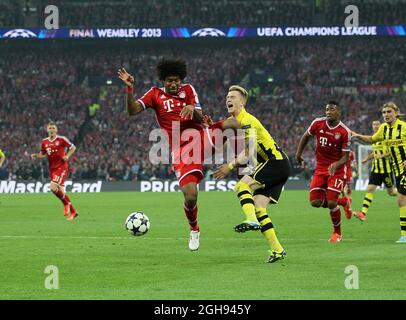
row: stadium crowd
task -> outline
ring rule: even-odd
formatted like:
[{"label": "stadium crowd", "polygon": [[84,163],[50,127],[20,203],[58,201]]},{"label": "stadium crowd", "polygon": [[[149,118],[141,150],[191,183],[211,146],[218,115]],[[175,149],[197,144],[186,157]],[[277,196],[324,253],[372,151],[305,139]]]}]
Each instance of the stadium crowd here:
[{"label": "stadium crowd", "polygon": [[[210,46],[206,43],[195,43],[187,47],[179,48],[160,46],[158,57],[156,44],[146,44],[142,47],[136,46],[105,45],[96,49],[85,45],[54,45],[46,48],[33,44],[23,50],[17,46],[6,48],[0,59],[0,147],[7,155],[6,165],[0,168],[0,179],[47,179],[47,161],[30,161],[29,154],[38,150],[42,138],[46,137],[45,125],[52,119],[58,124],[60,134],[66,136],[76,144],[78,149],[71,162],[71,179],[136,180],[173,178],[174,174],[170,165],[151,165],[148,151],[153,143],[148,140],[150,131],[157,126],[153,110],[148,110],[134,117],[128,117],[124,110],[124,87],[115,85],[93,86],[89,80],[93,77],[107,79],[116,78],[116,71],[122,65],[136,77],[136,95],[139,96],[154,85],[160,85],[156,78],[155,67],[160,56],[181,56],[188,62],[188,76],[186,81],[192,83],[198,92],[204,112],[209,114],[216,120],[226,117],[225,96],[230,84],[240,83],[250,89],[257,88],[249,99],[248,110],[259,117],[282,148],[293,158],[299,139],[315,117],[324,115],[324,104],[332,98],[338,100],[344,108],[343,120],[353,131],[370,133],[370,120],[380,119],[379,107],[388,100],[393,100],[404,110],[406,106],[406,43],[396,40],[382,40],[327,40],[306,42],[300,41],[279,41],[270,46],[267,42],[234,43]],[[305,154],[307,165],[306,171],[295,166],[295,175],[306,173],[314,167],[314,152],[310,147]],[[95,102],[101,106],[95,114],[90,114],[88,106]],[[262,78],[256,77],[256,69],[262,71]],[[209,167],[208,175],[214,167]]]},{"label": "stadium crowd", "polygon": [[[204,0],[186,1],[153,0],[143,1],[139,0],[109,1],[105,0],[89,1],[71,0],[73,1],[54,0],[52,4],[58,6],[60,15],[60,26],[65,27],[89,27],[93,26],[116,27],[127,27],[150,26],[160,27],[175,26],[200,26],[259,25],[302,25],[306,26],[319,25],[343,25],[346,15],[343,11],[347,5],[355,5],[359,8],[361,25],[391,24],[403,23],[406,15],[406,0],[288,0],[255,0],[251,1],[235,0],[222,0],[218,1]],[[44,10],[49,1],[41,0],[24,1],[20,0],[0,0],[0,26],[16,27],[21,26],[42,26],[45,17]]]}]

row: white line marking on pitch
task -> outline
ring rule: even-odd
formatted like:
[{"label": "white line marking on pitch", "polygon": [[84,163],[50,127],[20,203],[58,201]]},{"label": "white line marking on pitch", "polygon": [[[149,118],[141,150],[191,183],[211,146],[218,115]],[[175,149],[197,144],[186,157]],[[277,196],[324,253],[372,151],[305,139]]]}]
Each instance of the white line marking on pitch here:
[{"label": "white line marking on pitch", "polygon": [[[119,236],[56,236],[46,236],[48,235],[40,236],[30,235],[26,236],[22,235],[0,235],[0,239],[92,239],[99,240],[103,239],[108,240],[133,240],[134,238],[138,239],[166,241],[170,241],[183,240],[188,239],[182,237],[178,238],[174,237],[141,237],[143,238],[128,236],[129,237]],[[213,238],[208,236],[203,238],[204,240],[225,241],[263,241],[262,237],[257,239],[249,238],[234,237],[232,238]],[[327,241],[327,239],[297,238],[291,239],[293,238],[280,238],[284,241]],[[364,241],[378,241],[378,239],[356,239],[352,238],[350,239],[345,239],[345,242]],[[393,239],[379,239],[379,241],[393,241]]]}]

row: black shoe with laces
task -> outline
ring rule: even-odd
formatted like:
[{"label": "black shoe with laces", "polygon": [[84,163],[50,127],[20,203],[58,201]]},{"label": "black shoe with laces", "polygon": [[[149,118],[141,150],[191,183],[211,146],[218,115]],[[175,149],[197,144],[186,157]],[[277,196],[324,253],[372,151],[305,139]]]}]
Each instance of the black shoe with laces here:
[{"label": "black shoe with laces", "polygon": [[242,233],[252,230],[253,231],[257,231],[261,229],[261,227],[259,223],[257,222],[244,222],[234,227],[235,232]]},{"label": "black shoe with laces", "polygon": [[269,263],[273,263],[279,260],[282,260],[286,258],[287,256],[286,252],[284,249],[281,253],[273,252],[275,251],[270,252],[270,255],[267,261],[265,262]]}]

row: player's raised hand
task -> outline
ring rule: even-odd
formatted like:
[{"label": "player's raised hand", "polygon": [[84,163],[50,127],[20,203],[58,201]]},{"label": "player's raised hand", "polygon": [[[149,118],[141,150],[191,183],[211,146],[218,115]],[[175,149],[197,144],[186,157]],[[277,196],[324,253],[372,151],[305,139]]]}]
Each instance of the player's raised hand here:
[{"label": "player's raised hand", "polygon": [[124,68],[120,68],[119,70],[118,68],[118,76],[127,86],[131,86],[130,87],[134,85],[135,80],[133,76],[127,72]]},{"label": "player's raised hand", "polygon": [[188,105],[184,107],[183,108],[180,113],[180,117],[186,119],[192,119],[193,117],[193,112],[195,107],[192,105]]},{"label": "player's raised hand", "polygon": [[32,154],[31,155],[31,159],[37,159],[38,158],[38,154],[34,153]]}]

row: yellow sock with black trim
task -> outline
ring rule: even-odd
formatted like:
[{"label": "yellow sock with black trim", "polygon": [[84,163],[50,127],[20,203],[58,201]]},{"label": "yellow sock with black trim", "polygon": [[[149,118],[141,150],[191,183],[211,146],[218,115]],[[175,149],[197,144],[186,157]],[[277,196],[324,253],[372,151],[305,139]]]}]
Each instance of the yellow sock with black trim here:
[{"label": "yellow sock with black trim", "polygon": [[406,236],[406,206],[402,206],[404,207],[400,207],[400,222],[401,232],[401,236]]},{"label": "yellow sock with black trim", "polygon": [[246,220],[249,221],[256,222],[257,220],[255,212],[255,206],[252,194],[252,190],[248,184],[242,182],[238,182],[236,186],[236,190],[238,193],[237,195],[240,201],[241,206],[244,213],[246,217]]},{"label": "yellow sock with black trim", "polygon": [[274,251],[278,253],[280,253],[284,250],[279,241],[276,235],[274,227],[271,220],[268,215],[266,209],[267,208],[256,208],[256,215],[259,222],[261,226],[261,231],[269,245],[272,251]]},{"label": "yellow sock with black trim", "polygon": [[366,215],[372,202],[374,197],[374,194],[372,193],[366,193],[364,197],[362,209],[361,211]]}]

